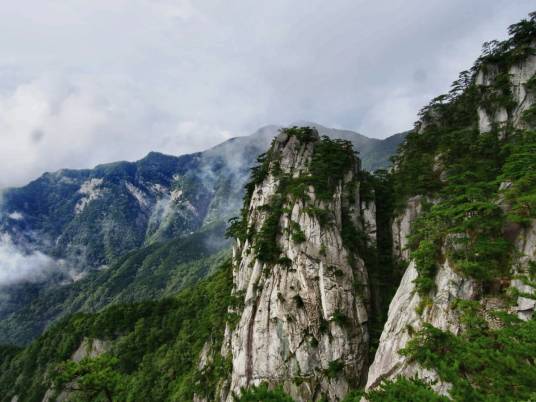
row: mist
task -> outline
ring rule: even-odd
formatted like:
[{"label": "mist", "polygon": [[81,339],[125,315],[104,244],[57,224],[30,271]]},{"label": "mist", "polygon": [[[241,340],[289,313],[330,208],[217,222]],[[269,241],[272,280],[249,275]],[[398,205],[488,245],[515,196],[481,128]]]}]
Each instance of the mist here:
[{"label": "mist", "polygon": [[394,0],[386,2],[298,0],[292,2],[276,0],[264,3],[245,1],[106,0],[57,2],[25,0],[1,4],[2,27],[0,65],[0,188],[22,185],[44,172],[67,168],[87,168],[103,162],[139,159],[152,150],[177,155],[206,149],[232,137],[246,135],[267,124],[285,125],[298,120],[313,121],[328,127],[351,129],[371,137],[385,137],[411,128],[418,112],[431,98],[447,90],[460,71],[469,67],[480,52],[482,42],[506,37],[506,27],[526,16],[533,7],[533,1]]}]

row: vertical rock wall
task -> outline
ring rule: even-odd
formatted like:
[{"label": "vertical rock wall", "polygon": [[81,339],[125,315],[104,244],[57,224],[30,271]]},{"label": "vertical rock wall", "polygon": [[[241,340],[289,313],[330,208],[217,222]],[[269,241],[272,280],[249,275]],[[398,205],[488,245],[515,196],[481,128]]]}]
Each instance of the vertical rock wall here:
[{"label": "vertical rock wall", "polygon": [[[297,401],[319,400],[323,396],[333,401],[339,400],[352,388],[362,383],[367,367],[368,338],[367,325],[368,282],[366,269],[356,250],[345,247],[341,234],[343,225],[351,224],[363,231],[359,198],[359,187],[356,183],[357,159],[354,168],[348,171],[328,201],[319,201],[313,186],[309,186],[307,200],[292,200],[289,196],[284,203],[284,211],[279,220],[279,234],[276,241],[282,255],[279,263],[266,263],[259,259],[250,240],[236,243],[234,250],[234,293],[245,298],[238,325],[227,333],[227,347],[232,355],[233,367],[229,391],[222,395],[223,399],[232,400],[232,393],[239,393],[241,388],[266,382],[272,385],[281,385]],[[273,148],[279,156],[278,160],[282,173],[294,178],[305,177],[318,140],[302,142],[296,137],[282,133],[274,143]],[[271,172],[254,190],[249,206],[248,226],[258,233],[267,218],[279,185],[278,178]],[[331,212],[332,222],[327,225],[311,212],[312,207]],[[303,232],[304,241],[296,241],[292,234],[295,229]]]}]

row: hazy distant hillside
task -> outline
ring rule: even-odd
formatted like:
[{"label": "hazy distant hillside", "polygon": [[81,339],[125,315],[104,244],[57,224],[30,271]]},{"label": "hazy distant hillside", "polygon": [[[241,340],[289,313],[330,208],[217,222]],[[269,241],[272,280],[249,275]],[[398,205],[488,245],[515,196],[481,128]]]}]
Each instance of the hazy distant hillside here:
[{"label": "hazy distant hillside", "polygon": [[[93,302],[94,283],[99,283],[99,294],[109,294],[105,287],[125,286],[125,279],[113,275],[124,255],[130,252],[151,245],[179,238],[188,238],[199,231],[198,240],[211,231],[211,239],[219,244],[209,247],[215,254],[224,244],[223,230],[213,233],[210,228],[225,224],[232,217],[237,215],[251,167],[255,164],[258,155],[265,152],[281,127],[272,125],[261,128],[250,136],[234,138],[203,152],[176,157],[153,152],[137,162],[118,162],[100,165],[93,169],[73,170],[66,169],[44,174],[24,187],[5,190],[0,215],[0,255],[12,262],[12,268],[18,274],[0,276],[0,340],[23,342],[39,333],[48,323],[66,312],[97,309],[118,299],[113,291],[108,302]],[[351,131],[326,128],[314,123],[305,123],[317,127],[321,135],[350,140],[363,159],[365,168],[373,169],[386,166],[390,156],[403,138],[401,134],[383,140],[371,139]],[[138,293],[137,299],[155,297],[162,293],[161,285],[147,278],[146,290]],[[76,289],[79,294],[76,302],[70,293]],[[203,270],[196,278],[203,276],[207,270]],[[24,321],[24,329],[16,327]],[[88,275],[92,278],[77,282]],[[107,276],[106,280],[94,279]],[[28,326],[28,320],[36,320]]]}]

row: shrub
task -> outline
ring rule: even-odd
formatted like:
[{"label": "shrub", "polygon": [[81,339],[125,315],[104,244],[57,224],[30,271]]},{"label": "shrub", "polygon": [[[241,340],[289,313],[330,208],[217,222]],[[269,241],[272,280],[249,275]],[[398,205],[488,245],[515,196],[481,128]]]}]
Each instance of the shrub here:
[{"label": "shrub", "polygon": [[282,387],[277,387],[273,389],[270,389],[267,384],[261,384],[261,385],[252,387],[245,389],[243,388],[240,396],[234,394],[233,397],[234,401],[239,402],[293,402],[293,399],[283,391]]},{"label": "shrub", "polygon": [[344,368],[344,362],[343,362],[339,359],[332,361],[329,362],[328,367],[325,371],[325,373],[327,377],[332,379],[338,377],[343,370]]}]

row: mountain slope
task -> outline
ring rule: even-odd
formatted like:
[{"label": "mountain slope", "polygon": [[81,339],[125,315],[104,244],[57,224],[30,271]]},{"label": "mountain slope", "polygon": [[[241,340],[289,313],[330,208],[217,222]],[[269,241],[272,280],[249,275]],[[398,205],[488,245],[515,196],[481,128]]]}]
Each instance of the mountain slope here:
[{"label": "mountain slope", "polygon": [[536,375],[534,360],[536,333],[534,329],[536,243],[536,123],[536,17],[534,13],[531,18],[509,27],[509,40],[490,44],[471,70],[463,72],[450,93],[437,98],[423,110],[416,131],[408,135],[400,152],[395,158],[393,181],[398,212],[394,218],[393,230],[396,253],[409,264],[389,309],[389,313],[368,378],[367,388],[386,387],[383,393],[408,391],[408,383],[398,377],[421,378],[421,385],[413,384],[413,389],[430,387],[437,393],[459,401],[528,400],[534,396]]},{"label": "mountain slope", "polygon": [[193,234],[161,243],[156,243],[128,253],[107,269],[94,272],[74,283],[53,285],[39,290],[25,306],[0,321],[0,344],[25,345],[43,332],[48,326],[65,316],[81,312],[95,312],[110,305],[136,302],[144,300],[153,300],[172,295],[211,274],[229,255],[228,242],[223,240],[225,225],[219,224]]},{"label": "mountain slope", "polygon": [[[490,45],[471,71],[462,73],[449,94],[437,98],[421,112],[421,119],[396,156],[394,171],[373,177],[355,169],[357,162],[346,141],[319,140],[311,128],[292,128],[281,134],[253,171],[240,216],[229,229],[237,240],[232,260],[213,276],[168,300],[113,306],[93,315],[76,315],[58,324],[24,349],[0,348],[0,397],[4,400],[42,400],[43,396],[79,397],[94,400],[231,400],[241,389],[262,382],[281,386],[298,401],[309,400],[380,401],[529,401],[536,395],[536,222],[536,13],[509,28],[510,39]],[[366,359],[378,288],[390,294],[389,278],[396,278],[401,266],[404,274],[391,304],[364,390],[358,379],[366,370]],[[262,394],[265,400],[292,400],[262,386],[242,395]],[[394,253],[387,258],[371,252],[385,240],[390,230],[392,246],[377,249]],[[375,212],[380,194],[386,207]],[[389,296],[379,297],[383,311]]]},{"label": "mountain slope", "polygon": [[[195,392],[214,400],[215,384],[222,373],[227,371],[227,363],[223,360],[212,360],[202,372],[198,368],[198,357],[209,338],[214,346],[222,343],[227,307],[234,302],[230,295],[232,280],[230,264],[226,263],[209,279],[201,282],[194,288],[184,290],[175,297],[142,303],[113,306],[95,315],[77,314],[55,325],[29,346],[22,350],[6,347],[0,348],[0,401],[10,402],[14,400],[28,402],[39,401],[64,400],[69,397],[93,400],[107,400],[105,392],[113,397],[114,401],[137,401],[192,400]],[[64,381],[71,375],[78,376],[72,371],[74,362],[88,363],[86,371],[88,377],[87,388]],[[79,392],[67,390],[78,387]],[[54,382],[60,387],[57,391],[54,386]],[[62,385],[67,389],[61,391]]]},{"label": "mountain slope", "polygon": [[316,130],[305,127],[286,129],[277,137],[248,185],[240,222],[235,220],[230,230],[237,239],[233,252],[234,285],[232,294],[240,300],[241,308],[233,308],[229,313],[237,315],[236,325],[228,325],[224,346],[233,363],[232,373],[227,383],[222,386],[221,400],[231,401],[241,388],[260,384],[281,385],[298,401],[318,400],[322,395],[331,400],[339,399],[360,383],[366,363],[369,337],[368,331],[369,287],[365,264],[358,250],[360,236],[366,236],[365,209],[368,205],[361,190],[359,163],[349,141],[320,138]]},{"label": "mountain slope", "polygon": [[[68,259],[71,264],[93,267],[109,264],[126,252],[145,244],[186,234],[216,220],[226,220],[238,212],[249,170],[254,164],[258,155],[266,151],[279,130],[280,126],[266,126],[250,136],[233,138],[204,152],[176,157],[151,152],[141,161],[112,163],[85,170],[63,170],[53,173],[47,173],[24,187],[4,190],[3,197],[0,230],[9,234],[15,242],[35,248],[57,258]],[[311,122],[321,135],[350,140],[364,159],[371,161],[370,166],[386,166],[387,159],[403,139],[402,133],[383,140],[371,139],[350,131],[330,129]]]},{"label": "mountain slope", "polygon": [[[0,243],[10,253],[15,253],[15,260],[25,260],[23,269],[31,271],[18,282],[0,286],[0,342],[14,341],[20,344],[30,339],[56,317],[81,310],[90,311],[103,307],[106,303],[93,303],[91,294],[98,291],[90,283],[101,282],[97,295],[106,294],[105,286],[115,287],[124,285],[118,277],[112,276],[117,283],[108,278],[120,265],[121,258],[131,251],[175,238],[187,237],[196,232],[209,233],[205,229],[222,224],[238,213],[250,168],[254,165],[258,155],[267,150],[274,136],[280,131],[280,126],[265,126],[250,136],[233,138],[204,152],[176,157],[152,152],[138,162],[117,162],[83,170],[63,170],[53,173],[47,173],[24,187],[6,190],[3,194],[2,210],[0,214]],[[334,130],[319,126],[321,133],[336,137],[348,138],[365,153],[384,143],[349,131]],[[24,257],[35,255],[46,261],[44,272],[30,269],[33,261]],[[148,284],[148,289],[137,293],[152,298],[162,294],[160,286],[154,289]],[[74,296],[66,296],[75,290],[80,293],[75,302]],[[146,277],[148,283],[159,283],[158,279]],[[224,241],[222,231],[216,243]],[[92,278],[77,282],[87,274]]]}]

